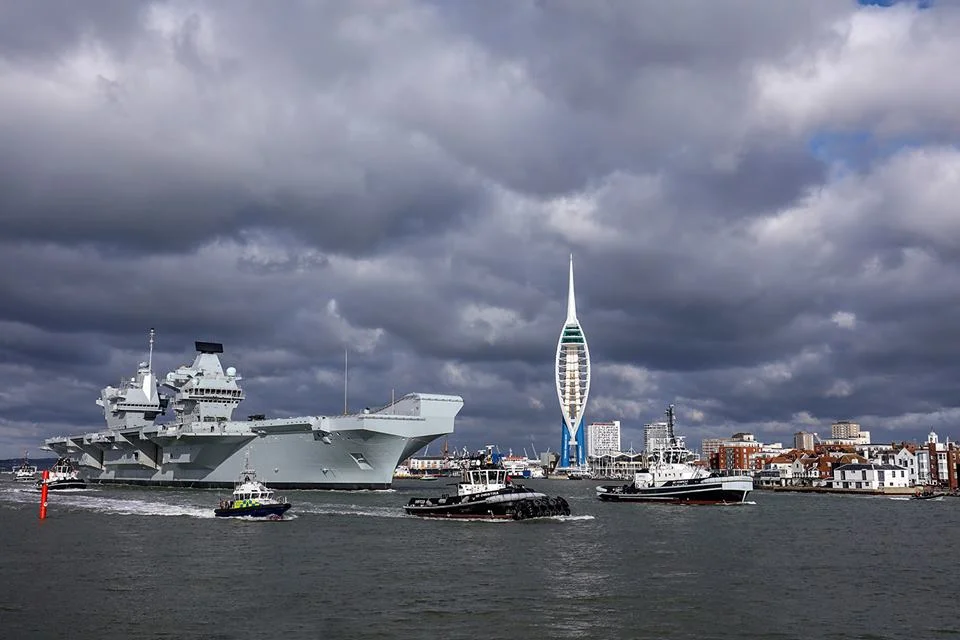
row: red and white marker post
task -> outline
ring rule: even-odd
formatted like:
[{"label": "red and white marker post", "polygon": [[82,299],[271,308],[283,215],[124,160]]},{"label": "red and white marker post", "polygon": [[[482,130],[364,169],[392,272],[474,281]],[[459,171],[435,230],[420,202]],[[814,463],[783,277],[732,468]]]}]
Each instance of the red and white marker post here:
[{"label": "red and white marker post", "polygon": [[46,517],[47,511],[48,484],[49,474],[49,470],[43,470],[42,474],[41,489],[41,497],[39,518],[43,521]]}]

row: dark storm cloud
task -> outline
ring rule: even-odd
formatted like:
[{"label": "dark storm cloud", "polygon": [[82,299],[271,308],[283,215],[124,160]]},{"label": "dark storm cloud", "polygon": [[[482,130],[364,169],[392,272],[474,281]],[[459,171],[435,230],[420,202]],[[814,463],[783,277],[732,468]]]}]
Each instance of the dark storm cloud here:
[{"label": "dark storm cloud", "polygon": [[[370,96],[390,74],[358,61],[360,75],[347,82],[335,75],[316,77],[318,68],[304,69],[303,59],[330,61],[331,67],[367,56],[362,36],[342,36],[365,17],[311,11],[303,19],[339,38],[301,30],[299,39],[290,39],[280,59],[258,56],[241,37],[276,35],[271,24],[246,14],[171,4],[152,5],[138,13],[144,33],[135,49],[117,49],[97,38],[97,28],[88,39],[57,41],[47,66],[9,64],[9,96],[0,121],[0,133],[6,142],[0,161],[0,231],[8,238],[94,243],[108,246],[187,250],[254,226],[288,229],[309,239],[316,246],[350,252],[370,252],[389,238],[436,231],[483,207],[481,185],[449,159],[439,144],[409,127],[400,128],[378,113],[381,108],[402,109],[404,95]],[[263,40],[264,52],[274,44]]]},{"label": "dark storm cloud", "polygon": [[[826,432],[832,419],[864,417],[876,434],[922,435],[932,423],[953,430],[957,351],[951,338],[958,299],[956,148],[950,61],[958,56],[955,10],[859,9],[852,3],[553,2],[411,3],[290,3],[266,10],[261,3],[7,3],[0,11],[0,372],[0,450],[9,456],[53,433],[100,426],[97,392],[145,359],[147,329],[158,328],[155,368],[162,374],[191,359],[194,339],[225,342],[224,362],[241,370],[248,398],[238,414],[338,413],[343,407],[343,350],[350,350],[350,407],[378,406],[409,390],[460,393],[466,401],[452,444],[557,447],[559,415],[552,377],[556,339],[565,315],[567,257],[575,253],[579,312],[594,361],[589,419],[623,419],[625,446],[642,442],[641,427],[675,401],[690,440],[748,428],[781,439],[801,427]],[[874,140],[851,157],[826,137]]]},{"label": "dark storm cloud", "polygon": [[127,49],[142,32],[140,28],[143,10],[151,4],[146,0],[98,0],[94,2],[73,2],[69,0],[56,0],[40,3],[27,0],[11,0],[0,7],[0,55],[28,64],[32,59],[48,60],[57,57],[62,51],[72,48],[86,38],[108,43],[112,47]]}]

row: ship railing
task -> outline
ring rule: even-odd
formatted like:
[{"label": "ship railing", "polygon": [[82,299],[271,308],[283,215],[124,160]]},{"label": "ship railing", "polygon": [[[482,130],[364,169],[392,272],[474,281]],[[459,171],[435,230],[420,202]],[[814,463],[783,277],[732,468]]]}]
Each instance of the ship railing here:
[{"label": "ship railing", "polygon": [[736,476],[748,476],[752,477],[757,474],[756,469],[716,469],[711,471],[717,476],[727,477]]}]

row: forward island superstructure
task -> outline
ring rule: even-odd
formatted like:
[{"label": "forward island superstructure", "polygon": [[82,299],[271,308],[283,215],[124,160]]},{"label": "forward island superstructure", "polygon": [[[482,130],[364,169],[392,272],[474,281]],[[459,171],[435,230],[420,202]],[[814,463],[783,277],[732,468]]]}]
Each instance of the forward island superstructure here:
[{"label": "forward island superstructure", "polygon": [[[162,395],[151,367],[154,332],[150,333],[150,358],[139,366],[135,377],[104,389],[96,403],[103,407],[107,430],[45,440],[44,448],[77,459],[87,480],[97,483],[200,487],[232,487],[247,454],[260,470],[264,482],[278,489],[389,489],[396,464],[434,440],[453,431],[455,418],[464,403],[460,396],[419,393],[410,393],[381,408],[345,415],[267,419],[261,414],[240,422],[231,416],[245,396],[235,367],[222,368],[219,355],[223,353],[222,343],[196,342],[196,360],[167,374],[162,383],[173,395]],[[172,407],[175,418],[169,423],[156,422]]]}]

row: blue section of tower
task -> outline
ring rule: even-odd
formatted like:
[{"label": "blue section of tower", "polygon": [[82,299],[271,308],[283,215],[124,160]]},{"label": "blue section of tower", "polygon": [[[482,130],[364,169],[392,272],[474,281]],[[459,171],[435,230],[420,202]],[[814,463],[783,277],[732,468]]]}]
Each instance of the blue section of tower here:
[{"label": "blue section of tower", "polygon": [[[583,419],[582,416],[577,426],[577,433],[575,440],[577,446],[575,466],[585,466],[587,461],[586,457],[585,432],[583,425]],[[569,443],[570,439],[570,432],[566,424],[565,420],[561,420],[562,426],[562,440],[560,452],[560,457],[557,466],[560,468],[567,468],[571,466],[570,459]]]}]

